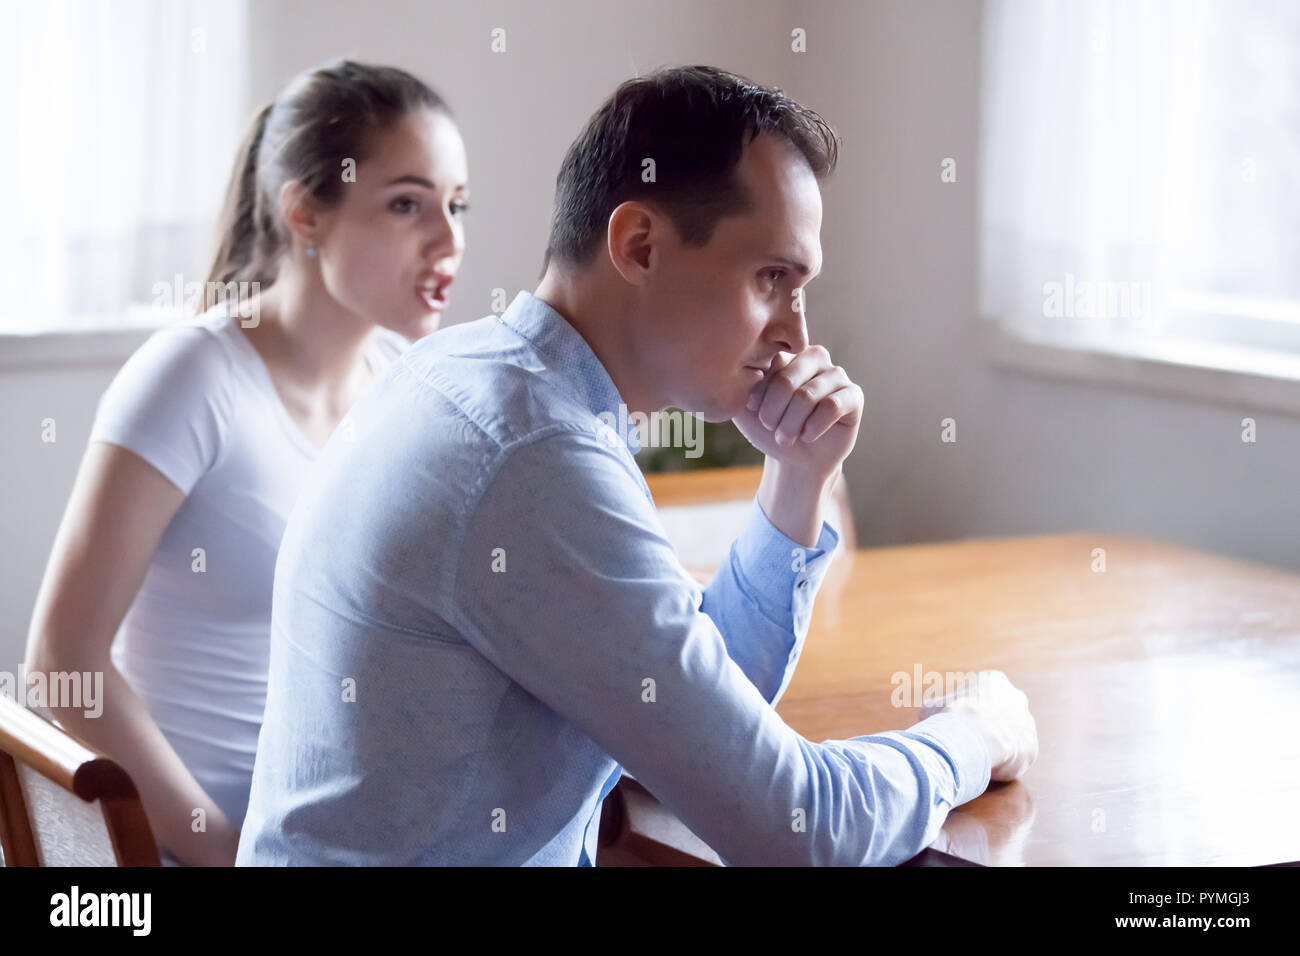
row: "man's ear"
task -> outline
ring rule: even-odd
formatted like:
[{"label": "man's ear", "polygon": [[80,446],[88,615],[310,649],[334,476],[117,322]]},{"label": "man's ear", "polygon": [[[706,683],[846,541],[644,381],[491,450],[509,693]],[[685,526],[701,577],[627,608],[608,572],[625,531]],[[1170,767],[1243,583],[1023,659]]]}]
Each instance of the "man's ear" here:
[{"label": "man's ear", "polygon": [[322,224],[320,220],[321,210],[317,201],[298,180],[290,180],[282,185],[278,197],[278,205],[281,216],[289,232],[304,245],[315,245],[318,241]]},{"label": "man's ear", "polygon": [[607,231],[607,252],[614,267],[629,285],[642,286],[657,263],[666,225],[661,214],[639,201],[625,201],[610,214]]}]

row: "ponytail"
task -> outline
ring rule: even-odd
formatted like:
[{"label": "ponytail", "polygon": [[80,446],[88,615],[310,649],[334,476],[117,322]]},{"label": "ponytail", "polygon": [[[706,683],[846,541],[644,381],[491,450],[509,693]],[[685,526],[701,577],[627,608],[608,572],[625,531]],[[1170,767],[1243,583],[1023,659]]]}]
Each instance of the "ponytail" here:
[{"label": "ponytail", "polygon": [[266,261],[268,253],[273,253],[276,241],[273,222],[263,204],[257,180],[259,151],[273,103],[263,107],[254,118],[238,151],[219,217],[217,228],[218,243],[204,288],[202,311],[210,308],[223,298],[221,290],[229,282],[253,280],[267,285],[274,279]]}]

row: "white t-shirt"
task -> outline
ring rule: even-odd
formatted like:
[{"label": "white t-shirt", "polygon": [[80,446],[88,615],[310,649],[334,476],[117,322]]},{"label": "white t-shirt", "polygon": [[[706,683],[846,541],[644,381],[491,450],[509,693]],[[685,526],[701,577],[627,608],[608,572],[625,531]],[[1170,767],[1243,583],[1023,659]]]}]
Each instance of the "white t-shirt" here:
[{"label": "white t-shirt", "polygon": [[[122,446],[152,464],[187,496],[163,533],[142,584],[116,635],[110,658],[143,702],[188,769],[233,823],[240,826],[245,816],[266,692],[272,588],[277,551],[288,515],[317,451],[293,421],[276,392],[267,368],[234,317],[220,304],[199,317],[155,333],[126,362],[100,400],[90,439]],[[409,343],[400,334],[377,328],[366,354],[375,373],[387,367]]]}]

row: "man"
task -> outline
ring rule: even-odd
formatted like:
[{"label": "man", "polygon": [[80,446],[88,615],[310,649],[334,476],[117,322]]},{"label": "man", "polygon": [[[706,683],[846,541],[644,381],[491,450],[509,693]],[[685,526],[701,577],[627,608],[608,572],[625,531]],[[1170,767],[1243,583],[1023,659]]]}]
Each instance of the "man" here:
[{"label": "man", "polygon": [[[573,144],[561,168],[545,273],[534,295],[522,291],[503,314],[445,330],[415,345],[352,411],[350,435],[333,437],[286,528],[277,568],[268,699],[239,864],[594,864],[601,802],[626,768],[729,863],[897,864],[933,841],[949,808],[981,794],[992,774],[1013,777],[1031,761],[1029,710],[1003,677],[988,700],[939,713],[903,732],[813,744],[785,725],[773,707],[794,673],[816,592],[838,540],[820,514],[860,428],[863,393],[819,346],[809,346],[800,290],[820,269],[821,178],[835,166],[837,138],[819,117],[776,92],[710,67],[662,71],[621,85]],[[634,459],[637,431],[610,436],[620,406],[646,413],[672,406],[734,423],[768,458],[746,529],[703,592],[677,562]]]}]

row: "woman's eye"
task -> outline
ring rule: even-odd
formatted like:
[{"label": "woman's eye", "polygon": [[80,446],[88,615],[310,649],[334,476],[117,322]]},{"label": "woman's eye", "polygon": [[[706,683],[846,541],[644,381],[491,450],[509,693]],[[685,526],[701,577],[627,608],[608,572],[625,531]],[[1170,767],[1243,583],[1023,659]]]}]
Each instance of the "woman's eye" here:
[{"label": "woman's eye", "polygon": [[765,278],[769,278],[772,285],[775,286],[781,279],[784,275],[786,271],[776,268],[764,270],[763,274]]},{"label": "woman's eye", "polygon": [[468,203],[463,201],[456,201],[451,204],[451,207],[453,214],[460,215],[464,215],[470,208]]},{"label": "woman's eye", "polygon": [[404,213],[418,211],[419,205],[417,201],[410,197],[404,196],[396,199],[389,205],[393,212]]}]

